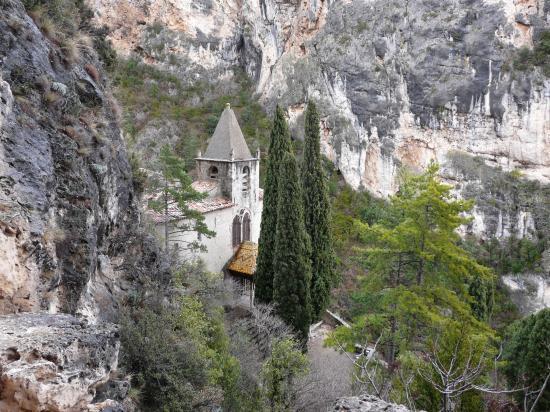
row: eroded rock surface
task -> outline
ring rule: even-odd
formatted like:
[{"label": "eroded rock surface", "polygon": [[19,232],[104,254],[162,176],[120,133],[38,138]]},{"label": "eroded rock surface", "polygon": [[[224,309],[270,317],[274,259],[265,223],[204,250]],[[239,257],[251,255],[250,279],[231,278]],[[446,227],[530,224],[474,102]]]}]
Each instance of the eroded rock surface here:
[{"label": "eroded rock surface", "polygon": [[409,409],[404,406],[386,402],[372,395],[364,395],[360,396],[343,398],[337,401],[333,410],[336,411],[365,412],[409,412]]},{"label": "eroded rock surface", "polygon": [[91,325],[85,321],[66,314],[28,313],[0,316],[0,411],[28,410],[33,411],[82,411],[95,408],[91,404],[97,386],[107,381],[112,370],[116,369],[119,349],[118,335],[115,326],[111,324]]}]

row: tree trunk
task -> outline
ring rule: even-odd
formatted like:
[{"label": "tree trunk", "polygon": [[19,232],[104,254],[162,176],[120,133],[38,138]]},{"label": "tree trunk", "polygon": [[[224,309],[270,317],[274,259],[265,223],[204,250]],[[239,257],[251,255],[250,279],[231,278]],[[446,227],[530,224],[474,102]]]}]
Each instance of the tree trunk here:
[{"label": "tree trunk", "polygon": [[168,254],[169,242],[169,224],[168,203],[168,196],[167,189],[168,185],[166,180],[165,178],[164,199],[164,225],[165,247],[165,253]]}]

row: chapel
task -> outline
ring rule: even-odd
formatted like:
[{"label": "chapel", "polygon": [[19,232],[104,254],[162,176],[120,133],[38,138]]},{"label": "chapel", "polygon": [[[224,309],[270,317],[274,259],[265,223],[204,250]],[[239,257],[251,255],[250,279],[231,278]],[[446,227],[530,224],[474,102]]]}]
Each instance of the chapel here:
[{"label": "chapel", "polygon": [[253,294],[253,277],[256,267],[257,245],[260,229],[263,199],[263,191],[259,188],[260,151],[253,157],[246,142],[234,112],[228,103],[223,111],[205,152],[199,153],[196,162],[195,180],[192,185],[196,190],[206,194],[205,200],[190,203],[188,207],[203,213],[207,227],[217,234],[210,239],[193,232],[182,234],[180,238],[170,238],[171,247],[197,240],[206,247],[206,251],[196,251],[182,250],[185,259],[201,258],[209,272],[221,272],[236,279]]}]

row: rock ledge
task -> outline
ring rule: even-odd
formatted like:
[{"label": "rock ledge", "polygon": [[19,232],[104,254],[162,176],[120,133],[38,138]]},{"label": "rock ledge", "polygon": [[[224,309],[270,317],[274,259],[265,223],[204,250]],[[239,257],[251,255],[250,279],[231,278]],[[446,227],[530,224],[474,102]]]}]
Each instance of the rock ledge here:
[{"label": "rock ledge", "polygon": [[364,395],[360,396],[350,397],[340,399],[337,401],[333,410],[338,411],[365,412],[410,412],[409,409],[404,406],[386,402],[372,395]]},{"label": "rock ledge", "polygon": [[67,314],[25,313],[0,317],[0,410],[45,410],[50,411],[89,410],[97,386],[108,380],[111,372],[116,368],[119,348],[118,335],[115,325],[109,324],[89,325],[84,321]]}]

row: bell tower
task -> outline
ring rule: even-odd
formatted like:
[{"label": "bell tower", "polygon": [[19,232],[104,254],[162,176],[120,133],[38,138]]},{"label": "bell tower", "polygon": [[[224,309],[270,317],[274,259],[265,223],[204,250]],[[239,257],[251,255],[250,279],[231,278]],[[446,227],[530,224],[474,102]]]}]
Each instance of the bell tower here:
[{"label": "bell tower", "polygon": [[232,202],[235,206],[236,214],[235,219],[245,225],[240,236],[235,239],[256,241],[259,235],[259,223],[261,219],[261,204],[259,182],[259,168],[260,152],[258,151],[255,157],[250,152],[235,115],[228,102],[227,103],[204,154],[200,154],[196,159],[197,165],[197,173],[199,180],[217,182],[219,194]]}]

